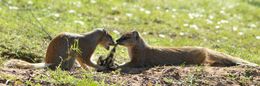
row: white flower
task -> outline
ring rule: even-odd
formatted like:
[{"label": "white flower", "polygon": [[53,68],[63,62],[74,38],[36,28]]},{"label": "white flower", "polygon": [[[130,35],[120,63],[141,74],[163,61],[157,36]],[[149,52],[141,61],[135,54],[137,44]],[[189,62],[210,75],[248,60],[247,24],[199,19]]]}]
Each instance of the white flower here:
[{"label": "white flower", "polygon": [[242,32],[237,33],[240,35],[241,35],[245,34]]},{"label": "white flower", "polygon": [[56,17],[60,17],[60,14],[56,13],[54,13],[53,16]]},{"label": "white flower", "polygon": [[75,20],[74,23],[82,25],[84,25],[84,22],[79,20]]},{"label": "white flower", "polygon": [[119,31],[115,30],[113,30],[114,33],[119,35],[121,33]]},{"label": "white flower", "polygon": [[207,24],[213,24],[213,21],[209,19],[205,20],[207,21]]},{"label": "white flower", "polygon": [[229,38],[227,37],[223,37],[223,39],[227,40]]},{"label": "white flower", "polygon": [[61,23],[59,21],[55,21],[55,24]]},{"label": "white flower", "polygon": [[12,10],[18,10],[19,8],[15,6],[9,6],[9,9]]},{"label": "white flower", "polygon": [[167,12],[169,12],[168,8],[166,11]]},{"label": "white flower", "polygon": [[41,18],[35,18],[39,21],[43,19]]},{"label": "white flower", "polygon": [[78,14],[79,17],[82,17],[82,14]]},{"label": "white flower", "polygon": [[224,10],[221,10],[220,13],[224,15],[225,14],[226,14]]},{"label": "white flower", "polygon": [[123,6],[126,6],[128,4],[125,2],[124,1]]},{"label": "white flower", "polygon": [[227,8],[225,7],[220,8],[223,10],[224,10]]},{"label": "white flower", "polygon": [[185,34],[182,32],[178,33],[182,36]]},{"label": "white flower", "polygon": [[143,8],[141,6],[139,10],[142,12],[146,9]]},{"label": "white flower", "polygon": [[147,10],[144,12],[149,15],[150,13],[151,15],[151,11]]},{"label": "white flower", "polygon": [[197,25],[193,24],[194,25],[190,25],[190,28],[192,28],[196,30],[198,30],[199,29]]},{"label": "white flower", "polygon": [[31,1],[26,2],[31,5],[34,3]]},{"label": "white flower", "polygon": [[111,10],[116,10],[118,8],[116,7],[112,7]]},{"label": "white flower", "polygon": [[222,20],[218,22],[217,23],[217,24],[221,24],[228,23],[228,21],[226,20]]},{"label": "white flower", "polygon": [[8,2],[8,4],[12,4],[12,1],[10,0],[8,0],[7,4]]},{"label": "white flower", "polygon": [[170,17],[175,18],[176,18],[176,16],[174,14]]},{"label": "white flower", "polygon": [[205,38],[202,40],[205,42],[209,41]]},{"label": "white flower", "polygon": [[190,19],[194,19],[193,15],[190,13],[188,15]]},{"label": "white flower", "polygon": [[183,24],[183,26],[187,27],[188,26],[190,25],[188,24]]},{"label": "white flower", "polygon": [[160,6],[157,6],[156,9],[159,10],[160,10]]},{"label": "white flower", "polygon": [[74,10],[69,10],[68,12],[72,14],[72,13],[76,13],[76,11]]},{"label": "white flower", "polygon": [[114,17],[115,22],[116,21],[119,21],[119,18],[118,17]]},{"label": "white flower", "polygon": [[224,23],[230,23],[226,20],[222,20],[219,22]]},{"label": "white flower", "polygon": [[237,31],[238,29],[238,27],[237,26],[233,26],[232,29],[233,31]]},{"label": "white flower", "polygon": [[256,36],[256,39],[260,40],[260,36]]},{"label": "white flower", "polygon": [[81,6],[81,2],[79,1],[75,2],[72,3],[72,4],[77,6],[79,9]]},{"label": "white flower", "polygon": [[212,19],[215,17],[212,15],[210,15],[209,18]]},{"label": "white flower", "polygon": [[202,15],[198,13],[189,13],[188,15],[190,19],[192,19],[202,17]]},{"label": "white flower", "polygon": [[176,9],[172,9],[173,12],[176,12]]},{"label": "white flower", "polygon": [[144,35],[145,35],[149,34],[146,32],[141,33]]},{"label": "white flower", "polygon": [[219,29],[221,27],[219,26],[215,26],[216,29]]},{"label": "white flower", "polygon": [[130,13],[126,13],[126,16],[131,17],[134,15]]},{"label": "white flower", "polygon": [[254,28],[256,28],[256,25],[254,24],[249,24],[249,27]]},{"label": "white flower", "polygon": [[90,3],[95,4],[96,2],[96,0],[90,0]]},{"label": "white flower", "polygon": [[163,38],[167,37],[165,35],[161,34],[159,34],[159,37]]},{"label": "white flower", "polygon": [[231,9],[235,7],[235,5],[229,5],[228,8]]}]

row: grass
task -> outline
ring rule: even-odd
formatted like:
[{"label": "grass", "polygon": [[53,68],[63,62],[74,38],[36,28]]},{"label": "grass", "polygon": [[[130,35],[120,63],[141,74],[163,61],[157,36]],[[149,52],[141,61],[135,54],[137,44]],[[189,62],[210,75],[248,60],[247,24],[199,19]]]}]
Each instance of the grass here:
[{"label": "grass", "polygon": [[[170,46],[174,47],[187,46],[197,46],[206,47],[248,60],[248,61],[260,64],[260,18],[260,9],[259,0],[0,0],[0,50],[1,56],[0,65],[6,58],[23,58],[23,55],[32,54],[39,55],[32,58],[31,61],[37,61],[42,60],[45,54],[47,46],[50,41],[47,36],[41,29],[42,26],[53,37],[62,32],[82,33],[90,31],[94,28],[100,27],[104,27],[112,34],[114,39],[117,39],[120,35],[116,34],[115,31],[122,33],[134,30],[138,30],[149,44],[155,46]],[[121,63],[128,59],[126,49],[123,47],[119,47],[116,54],[117,60]],[[97,55],[103,55],[107,53],[107,51],[99,46],[95,53]],[[3,54],[3,52],[9,52],[15,54],[12,56]]]}]

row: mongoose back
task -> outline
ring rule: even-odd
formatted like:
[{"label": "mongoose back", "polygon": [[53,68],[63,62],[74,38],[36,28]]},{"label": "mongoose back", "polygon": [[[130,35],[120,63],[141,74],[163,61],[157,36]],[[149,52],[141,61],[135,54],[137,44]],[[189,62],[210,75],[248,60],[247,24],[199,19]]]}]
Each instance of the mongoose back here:
[{"label": "mongoose back", "polygon": [[179,65],[183,64],[192,65],[201,65],[220,66],[227,66],[244,65],[257,66],[257,64],[251,63],[247,61],[238,58],[219,52],[207,48],[197,47],[190,47],[170,48],[163,48],[159,47],[157,48],[149,46],[143,39],[139,34],[137,31],[134,31],[123,34],[119,39],[115,41],[120,45],[127,47],[128,49],[129,56],[131,60],[127,63],[121,66],[122,67],[137,67],[135,68],[142,67],[148,67],[164,65]]},{"label": "mongoose back", "polygon": [[104,67],[100,66],[97,65],[92,62],[91,61],[91,57],[98,44],[99,44],[108,50],[110,45],[114,45],[115,44],[111,36],[106,30],[102,29],[97,29],[95,30],[87,33],[81,34],[76,34],[64,32],[55,37],[49,44],[47,49],[46,56],[43,63],[29,63],[24,61],[14,60],[10,60],[4,64],[9,67],[26,68],[42,68],[47,67],[53,70],[57,69],[57,67],[59,67],[63,70],[70,70],[75,62],[75,58],[77,60],[83,69],[88,69],[88,66],[93,67],[96,69],[104,69]]}]

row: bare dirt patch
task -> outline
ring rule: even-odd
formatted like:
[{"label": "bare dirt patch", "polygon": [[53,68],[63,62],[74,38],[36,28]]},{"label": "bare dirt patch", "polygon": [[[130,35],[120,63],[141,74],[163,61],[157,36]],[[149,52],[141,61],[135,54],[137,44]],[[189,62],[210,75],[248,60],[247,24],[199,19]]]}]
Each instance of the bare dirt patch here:
[{"label": "bare dirt patch", "polygon": [[[211,85],[224,86],[229,85],[251,86],[249,85],[259,86],[260,84],[260,67],[243,67],[239,66],[231,67],[210,67],[200,66],[196,67],[192,66],[192,67],[169,66],[168,66],[165,66],[161,67],[155,67],[138,74],[124,74],[117,72],[105,73],[106,76],[100,76],[100,74],[105,74],[101,72],[91,72],[95,76],[91,76],[94,80],[99,81],[105,81],[105,83],[110,84],[142,86],[145,85],[156,85],[154,84],[163,85],[167,85],[165,86],[172,85],[182,86],[185,85],[199,85],[197,86]],[[5,78],[7,77],[0,77],[0,85],[8,84],[9,85],[13,85],[18,83],[24,83],[29,80],[30,81],[34,83],[38,83],[44,85],[56,85],[49,82],[35,79],[35,77],[41,74],[48,75],[44,69],[31,70],[27,69],[20,69],[4,68],[0,68],[0,72],[1,76],[3,74],[7,76],[11,76],[15,77],[15,80],[9,80]],[[78,70],[74,70],[69,73],[77,78],[81,78],[82,72]]]}]

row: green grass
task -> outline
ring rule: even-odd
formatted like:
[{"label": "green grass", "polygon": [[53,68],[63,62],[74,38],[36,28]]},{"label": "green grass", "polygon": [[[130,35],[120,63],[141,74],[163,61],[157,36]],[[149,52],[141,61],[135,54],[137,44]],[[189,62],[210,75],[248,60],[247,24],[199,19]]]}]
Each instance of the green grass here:
[{"label": "green grass", "polygon": [[77,77],[72,75],[68,72],[67,71],[63,71],[60,69],[53,71],[48,71],[48,74],[50,75],[38,75],[36,79],[37,80],[46,81],[55,85],[71,85],[84,86],[88,85],[86,86],[98,86],[102,85],[102,86],[106,84],[100,82],[100,83],[96,81],[93,80],[92,77],[93,79],[93,74],[89,73],[90,72],[80,71],[83,72],[80,76],[81,76],[81,78],[77,78]]},{"label": "green grass", "polygon": [[[42,60],[45,54],[47,46],[50,41],[47,39],[47,35],[40,29],[42,27],[51,34],[52,38],[53,37],[62,32],[82,33],[90,31],[94,28],[101,27],[107,28],[116,40],[120,35],[113,33],[114,29],[122,33],[134,30],[138,30],[149,44],[155,46],[169,46],[173,47],[188,46],[199,46],[206,47],[242,58],[255,63],[260,64],[260,20],[260,0],[28,0],[0,0],[0,53],[7,52],[11,52],[18,58],[22,58],[23,55],[32,54],[39,55],[31,59],[31,61],[38,61]],[[126,60],[128,60],[126,48],[120,46],[116,55],[116,59],[121,63]],[[99,46],[95,54],[101,55],[107,54],[107,51]],[[9,58],[11,56],[5,55],[1,55],[0,65],[3,59]],[[152,33],[152,35],[145,35],[145,33]],[[40,23],[37,22],[38,19]]]}]

